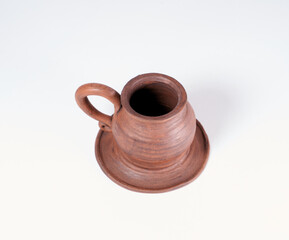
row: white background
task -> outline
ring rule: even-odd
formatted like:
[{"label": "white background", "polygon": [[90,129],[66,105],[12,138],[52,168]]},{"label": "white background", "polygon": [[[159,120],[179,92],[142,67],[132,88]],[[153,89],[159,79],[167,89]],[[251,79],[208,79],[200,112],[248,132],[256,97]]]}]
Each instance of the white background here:
[{"label": "white background", "polygon": [[[0,240],[13,239],[228,239],[289,239],[289,112],[289,1],[127,1],[7,1],[0,0],[0,236]],[[77,106],[74,97],[75,90],[84,83],[97,82],[107,84],[120,92],[127,81],[139,74],[149,72],[159,72],[172,76],[182,83],[198,118],[204,126],[211,141],[211,153],[207,167],[198,179],[189,185],[178,190],[161,194],[146,194],[131,192],[116,185],[102,173],[94,157],[94,143],[98,128],[97,122],[84,114]],[[96,97],[91,99],[100,110],[112,114],[113,107],[108,101]]]}]

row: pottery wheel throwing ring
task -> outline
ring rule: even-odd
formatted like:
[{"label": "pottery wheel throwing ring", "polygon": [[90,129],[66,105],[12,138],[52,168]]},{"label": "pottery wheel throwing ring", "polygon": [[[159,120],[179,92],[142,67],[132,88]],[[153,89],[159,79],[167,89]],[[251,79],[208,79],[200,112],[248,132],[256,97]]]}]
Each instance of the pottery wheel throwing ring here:
[{"label": "pottery wheel throwing ring", "polygon": [[209,151],[209,144],[207,136],[201,124],[197,120],[197,128],[194,140],[185,159],[178,163],[167,168],[162,169],[150,170],[138,167],[129,162],[118,153],[117,145],[114,141],[111,133],[100,130],[96,139],[95,146],[95,150],[96,158],[103,172],[113,181],[121,186],[133,191],[153,193],[169,191],[183,186],[191,182],[198,177],[204,168],[207,162]]},{"label": "pottery wheel throwing ring", "polygon": [[[191,182],[199,176],[206,164],[209,153],[209,141],[206,133],[200,122],[196,120],[194,112],[187,100],[186,92],[181,84],[171,77],[161,74],[151,73],[137,76],[127,83],[122,92],[121,96],[114,90],[102,84],[87,84],[80,87],[76,93],[76,99],[79,106],[90,116],[99,121],[100,130],[96,139],[95,152],[98,163],[105,174],[113,181],[121,186],[133,191],[153,193],[169,191],[183,186]],[[94,108],[86,97],[90,95],[97,95],[105,97],[115,105],[115,113],[111,116],[105,115]]]}]

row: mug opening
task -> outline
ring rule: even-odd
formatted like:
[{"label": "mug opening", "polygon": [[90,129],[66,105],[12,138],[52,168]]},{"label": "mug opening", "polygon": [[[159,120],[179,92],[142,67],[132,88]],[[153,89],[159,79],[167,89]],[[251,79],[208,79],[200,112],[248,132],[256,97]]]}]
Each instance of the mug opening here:
[{"label": "mug opening", "polygon": [[175,89],[170,86],[170,85],[158,82],[156,83],[152,83],[141,86],[134,91],[130,96],[129,103],[132,109],[136,112],[142,115],[147,116],[155,117],[164,115],[170,112],[175,108],[178,103],[178,95]]}]

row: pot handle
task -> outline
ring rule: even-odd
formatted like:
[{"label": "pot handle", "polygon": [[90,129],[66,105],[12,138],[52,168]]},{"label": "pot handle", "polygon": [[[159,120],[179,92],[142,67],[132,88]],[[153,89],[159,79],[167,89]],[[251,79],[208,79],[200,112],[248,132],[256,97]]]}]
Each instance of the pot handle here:
[{"label": "pot handle", "polygon": [[112,120],[112,116],[107,115],[97,110],[91,103],[88,99],[87,96],[94,95],[101,96],[107,99],[114,104],[114,114],[117,113],[121,106],[119,93],[113,89],[105,85],[97,83],[88,83],[90,84],[85,84],[79,87],[76,92],[75,94],[75,98],[77,103],[82,110],[91,117],[99,121],[99,126],[102,130],[107,131],[111,131]]}]

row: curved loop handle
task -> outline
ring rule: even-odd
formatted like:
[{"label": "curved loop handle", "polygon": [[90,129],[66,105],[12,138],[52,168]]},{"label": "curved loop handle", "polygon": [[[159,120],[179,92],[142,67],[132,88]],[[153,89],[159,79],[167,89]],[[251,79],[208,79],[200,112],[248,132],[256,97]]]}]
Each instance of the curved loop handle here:
[{"label": "curved loop handle", "polygon": [[85,84],[79,87],[76,92],[75,95],[76,101],[80,108],[87,114],[91,117],[99,121],[99,125],[101,129],[107,131],[111,131],[112,116],[107,115],[97,110],[90,102],[87,97],[87,96],[94,95],[101,96],[107,99],[114,104],[114,114],[119,110],[121,106],[120,101],[120,96],[118,92],[117,92],[113,89],[105,85],[96,83],[88,83],[90,84]]}]

